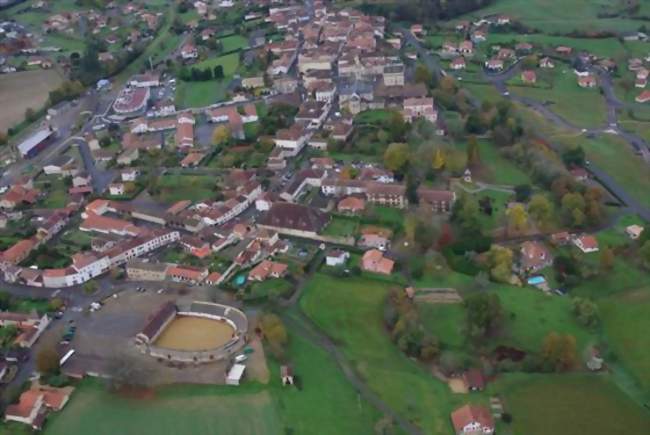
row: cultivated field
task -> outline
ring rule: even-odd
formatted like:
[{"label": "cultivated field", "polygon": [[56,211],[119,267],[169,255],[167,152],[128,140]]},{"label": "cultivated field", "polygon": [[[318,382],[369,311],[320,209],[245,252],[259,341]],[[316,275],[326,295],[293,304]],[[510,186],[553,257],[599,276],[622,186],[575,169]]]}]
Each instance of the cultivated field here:
[{"label": "cultivated field", "polygon": [[47,101],[49,92],[57,87],[62,83],[63,79],[59,73],[55,70],[38,70],[9,74],[4,74],[0,75],[0,107],[2,107],[0,118],[0,131],[5,131],[12,126],[22,121],[25,115],[25,111],[29,108],[36,110],[40,109]]}]

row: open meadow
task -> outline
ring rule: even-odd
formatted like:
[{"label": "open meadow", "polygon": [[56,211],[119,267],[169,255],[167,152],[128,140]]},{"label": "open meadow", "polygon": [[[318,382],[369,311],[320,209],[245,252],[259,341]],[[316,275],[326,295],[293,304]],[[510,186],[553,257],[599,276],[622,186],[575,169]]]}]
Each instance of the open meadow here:
[{"label": "open meadow", "polygon": [[467,15],[471,17],[494,14],[504,14],[521,21],[528,26],[548,32],[566,33],[577,30],[587,32],[606,30],[620,31],[629,30],[636,30],[639,26],[640,20],[628,18],[624,16],[609,18],[599,18],[598,14],[602,12],[616,12],[618,2],[612,2],[605,0],[573,0],[569,2],[562,0],[495,0],[491,5],[476,12]]},{"label": "open meadow", "polygon": [[581,434],[600,435],[623,434],[638,435],[650,433],[650,413],[633,402],[604,377],[581,375],[535,375],[524,380],[514,382],[504,381],[503,386],[506,407],[513,417],[512,433],[531,435],[574,435]]},{"label": "open meadow", "polygon": [[0,119],[0,131],[4,131],[16,124],[24,120],[26,110],[30,108],[34,110],[39,110],[46,104],[49,92],[58,87],[64,80],[57,70],[53,69],[45,70],[40,70],[26,71],[17,73],[5,74],[0,75],[0,106],[2,109]]}]

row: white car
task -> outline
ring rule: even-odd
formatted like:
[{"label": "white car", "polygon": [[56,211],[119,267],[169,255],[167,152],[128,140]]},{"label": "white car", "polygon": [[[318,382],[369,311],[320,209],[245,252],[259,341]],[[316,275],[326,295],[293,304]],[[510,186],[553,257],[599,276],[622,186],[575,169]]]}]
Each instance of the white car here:
[{"label": "white car", "polygon": [[245,362],[248,358],[248,356],[244,354],[240,354],[235,357],[234,360],[236,363],[240,363]]}]

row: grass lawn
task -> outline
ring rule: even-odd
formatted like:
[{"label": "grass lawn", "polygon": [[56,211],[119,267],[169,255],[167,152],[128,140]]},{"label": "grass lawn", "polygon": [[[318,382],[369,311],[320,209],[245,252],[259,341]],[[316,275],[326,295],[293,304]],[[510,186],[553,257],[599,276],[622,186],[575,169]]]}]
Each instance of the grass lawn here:
[{"label": "grass lawn", "polygon": [[650,414],[633,402],[604,377],[581,375],[541,375],[522,380],[519,376],[505,390],[504,396],[506,408],[513,415],[512,432],[517,434],[536,435],[572,435],[583,434],[596,435],[627,434],[647,434],[650,430]]},{"label": "grass lawn", "polygon": [[226,52],[234,51],[234,50],[246,48],[248,45],[248,39],[240,35],[233,35],[218,39],[222,46],[223,51]]},{"label": "grass lawn", "polygon": [[597,233],[596,236],[600,246],[619,246],[628,244],[631,240],[625,232],[626,227],[634,224],[644,226],[645,224],[643,220],[636,215],[623,215],[616,223],[616,225],[603,231]]},{"label": "grass lawn", "polygon": [[213,187],[215,182],[214,177],[203,175],[177,175],[170,174],[160,177],[159,181],[160,193],[157,198],[162,202],[170,203],[186,199],[193,201],[199,201],[214,198],[215,194]]},{"label": "grass lawn", "polygon": [[437,304],[422,302],[418,304],[418,310],[423,323],[427,331],[438,337],[444,349],[451,348],[459,348],[465,343],[465,338],[462,330],[465,320],[465,310],[461,304]]},{"label": "grass lawn", "polygon": [[[478,140],[480,157],[482,164],[475,177],[484,182],[514,186],[520,184],[531,184],[530,176],[521,170],[511,161],[503,157],[495,145],[485,140]],[[467,144],[464,143],[456,145],[465,151]]]},{"label": "grass lawn", "polygon": [[605,333],[610,346],[613,351],[638,380],[646,391],[650,390],[650,335],[639,331],[647,331],[650,326],[650,285],[600,300],[599,305]]},{"label": "grass lawn", "polygon": [[375,124],[387,122],[390,118],[394,111],[386,109],[375,109],[373,110],[367,110],[360,113],[356,115],[354,120],[356,124]]},{"label": "grass lawn", "polygon": [[256,282],[251,285],[245,296],[245,299],[254,299],[270,297],[271,298],[284,297],[288,294],[290,294],[293,288],[293,284],[283,279],[278,278],[274,279],[268,279],[262,282]]},{"label": "grass lawn", "polygon": [[97,435],[112,435],[118,431],[122,435],[162,435],[219,433],[220,434],[248,434],[252,435],[277,434],[281,432],[281,426],[271,395],[254,384],[234,388],[226,387],[186,386],[170,387],[157,392],[156,397],[148,400],[136,400],[110,394],[105,391],[101,383],[87,380],[81,384],[64,410],[59,414],[55,414],[44,430],[45,435],[86,435],[90,433]]},{"label": "grass lawn", "polygon": [[224,100],[226,96],[226,89],[229,79],[224,79],[220,81],[201,81],[187,82],[180,80],[177,87],[175,99],[177,105],[183,108],[188,108],[206,106]]},{"label": "grass lawn", "polygon": [[425,370],[402,354],[390,340],[382,324],[385,297],[391,284],[371,279],[359,278],[339,279],[317,273],[308,284],[300,302],[301,308],[312,320],[336,342],[370,388],[399,413],[421,427],[426,434],[451,434],[448,413],[464,399],[450,395],[448,387],[435,379]]},{"label": "grass lawn", "polygon": [[207,59],[195,65],[195,67],[201,69],[209,67],[209,68],[214,69],[215,66],[220,65],[223,67],[224,76],[228,77],[233,75],[236,71],[239,65],[239,53],[232,53],[226,55]]},{"label": "grass lawn", "polygon": [[[562,66],[555,69],[555,73],[550,90],[543,86],[532,87],[528,86],[510,86],[509,89],[513,94],[534,99],[540,102],[549,102],[549,109],[579,127],[597,127],[603,125],[606,121],[606,106],[604,98],[600,94],[597,88],[587,89],[580,88],[577,83],[577,76],[568,68]],[[589,106],[589,110],[583,109]]]},{"label": "grass lawn", "polygon": [[324,230],[323,234],[328,236],[343,237],[353,236],[357,233],[359,224],[358,220],[354,218],[350,218],[338,216],[333,216],[330,222]]},{"label": "grass lawn", "polygon": [[464,81],[460,82],[460,86],[465,89],[469,91],[472,97],[476,98],[480,101],[489,101],[493,103],[497,103],[499,101],[503,98],[495,88],[492,84],[479,83],[473,82],[471,83]]}]

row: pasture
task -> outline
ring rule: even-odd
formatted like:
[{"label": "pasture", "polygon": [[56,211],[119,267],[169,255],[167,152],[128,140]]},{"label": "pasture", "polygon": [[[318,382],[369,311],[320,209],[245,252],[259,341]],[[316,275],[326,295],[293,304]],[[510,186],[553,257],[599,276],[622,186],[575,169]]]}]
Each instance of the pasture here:
[{"label": "pasture", "polygon": [[599,302],[605,334],[612,350],[631,372],[645,390],[650,390],[650,335],[638,331],[647,331],[650,326],[650,285],[604,299]]},{"label": "pasture", "polygon": [[435,379],[423,368],[400,352],[386,333],[382,322],[385,297],[391,284],[378,280],[363,278],[339,279],[317,273],[308,284],[300,302],[303,311],[325,332],[335,341],[369,387],[400,414],[422,428],[426,434],[450,434],[449,413],[463,399],[450,395],[447,385]]},{"label": "pasture", "polygon": [[85,381],[73,395],[70,402],[62,412],[54,415],[48,423],[44,432],[47,435],[111,435],[118,432],[123,435],[173,435],[180,434],[195,435],[208,433],[263,435],[280,433],[280,422],[271,395],[266,391],[262,391],[255,385],[232,389],[228,387],[180,386],[169,387],[156,392],[154,398],[144,399],[134,399],[108,393],[99,382]]},{"label": "pasture", "polygon": [[0,117],[0,131],[4,131],[24,120],[25,112],[28,108],[35,110],[41,109],[47,102],[49,92],[58,87],[63,81],[63,77],[54,69],[47,70],[37,70],[8,74],[4,74],[0,75],[0,107],[2,107],[2,114]]},{"label": "pasture", "polygon": [[611,18],[598,18],[598,14],[602,12],[615,12],[619,3],[605,0],[573,0],[569,2],[562,0],[497,0],[487,7],[468,15],[468,17],[482,16],[492,14],[505,14],[533,28],[548,32],[566,33],[577,30],[587,32],[606,30],[616,31],[637,30],[640,22],[622,16]]},{"label": "pasture", "polygon": [[530,435],[564,435],[587,434],[593,435],[628,434],[646,434],[650,429],[650,414],[631,400],[604,377],[580,375],[534,375],[525,380],[515,375],[517,380],[508,385],[508,381],[504,382],[504,394],[506,409],[513,415],[512,432]]}]

